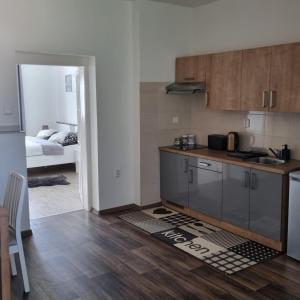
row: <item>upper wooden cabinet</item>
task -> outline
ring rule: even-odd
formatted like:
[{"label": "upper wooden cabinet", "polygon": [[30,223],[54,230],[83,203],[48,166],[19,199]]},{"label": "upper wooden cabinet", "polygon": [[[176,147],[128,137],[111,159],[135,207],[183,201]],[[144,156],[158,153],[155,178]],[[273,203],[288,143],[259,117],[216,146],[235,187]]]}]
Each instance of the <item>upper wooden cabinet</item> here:
[{"label": "upper wooden cabinet", "polygon": [[206,80],[207,72],[209,68],[210,59],[210,55],[203,55],[199,56],[183,57],[176,59],[176,82],[205,82]]},{"label": "upper wooden cabinet", "polygon": [[176,61],[176,82],[194,82],[201,81],[206,82],[208,94],[207,101],[207,106],[212,109],[229,110],[288,112],[300,112],[300,43],[293,43],[284,45],[265,47],[214,54],[179,58]]},{"label": "upper wooden cabinet", "polygon": [[194,56],[190,57],[176,58],[176,82],[196,82],[198,74],[197,75],[198,65],[198,56]]},{"label": "upper wooden cabinet", "polygon": [[281,112],[300,112],[300,43],[244,50],[243,55],[242,80],[241,91],[241,110],[249,110]]},{"label": "upper wooden cabinet", "polygon": [[210,79],[208,85],[208,107],[213,109],[234,110],[240,110],[241,75],[242,69],[242,51],[233,51],[217,54],[213,54],[211,58]]},{"label": "upper wooden cabinet", "polygon": [[269,98],[270,94],[269,89],[269,85],[271,62],[272,47],[264,47],[260,48],[245,50],[243,51],[242,62],[243,62],[242,69],[241,96],[241,110],[248,110],[261,111],[268,110],[269,104]]},{"label": "upper wooden cabinet", "polygon": [[300,112],[300,43],[295,43],[291,44],[276,46],[272,47],[272,61],[271,66],[270,89],[270,111],[279,112]]}]

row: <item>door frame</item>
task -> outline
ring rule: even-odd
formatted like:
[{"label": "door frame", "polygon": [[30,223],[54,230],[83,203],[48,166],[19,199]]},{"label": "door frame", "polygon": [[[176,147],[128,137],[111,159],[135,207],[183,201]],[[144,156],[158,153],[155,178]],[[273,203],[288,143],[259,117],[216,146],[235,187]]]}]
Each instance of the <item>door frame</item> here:
[{"label": "door frame", "polygon": [[[16,63],[17,67],[24,64],[31,65],[67,66],[79,67],[82,71],[81,78],[80,82],[81,104],[80,110],[81,142],[80,149],[80,171],[82,175],[82,198],[85,211],[86,210],[97,209],[99,206],[99,196],[98,149],[98,132],[97,111],[96,88],[95,57],[91,56],[84,56],[64,55],[41,53],[18,51],[16,51]],[[21,130],[24,131],[24,115],[23,102],[21,99],[20,83],[18,77],[18,97],[19,99]]]}]

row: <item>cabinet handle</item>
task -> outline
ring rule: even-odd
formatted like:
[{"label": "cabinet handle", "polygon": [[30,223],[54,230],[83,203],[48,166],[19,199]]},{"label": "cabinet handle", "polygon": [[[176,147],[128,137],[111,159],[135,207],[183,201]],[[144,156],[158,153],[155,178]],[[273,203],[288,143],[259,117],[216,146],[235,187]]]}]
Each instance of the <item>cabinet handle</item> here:
[{"label": "cabinet handle", "polygon": [[251,189],[254,190],[257,188],[257,177],[255,173],[252,173],[251,184]]},{"label": "cabinet handle", "polygon": [[267,107],[267,101],[266,100],[268,99],[266,99],[268,92],[269,91],[263,91],[262,98],[262,107],[265,108]]},{"label": "cabinet handle", "polygon": [[274,108],[275,106],[275,97],[276,93],[275,95],[276,92],[271,90],[270,93],[270,108]]},{"label": "cabinet handle", "polygon": [[188,171],[188,159],[183,160],[185,161],[185,165],[184,172],[187,173]]},{"label": "cabinet handle", "polygon": [[244,182],[244,186],[245,188],[249,188],[250,174],[247,170],[245,173]]},{"label": "cabinet handle", "polygon": [[205,93],[205,107],[208,107],[209,101],[209,93],[207,90]]},{"label": "cabinet handle", "polygon": [[191,80],[195,80],[195,78],[193,77],[188,77],[184,78],[184,80],[191,81]]},{"label": "cabinet handle", "polygon": [[193,182],[193,169],[190,169],[189,176],[190,174],[189,179],[189,183],[192,184]]},{"label": "cabinet handle", "polygon": [[198,165],[201,166],[205,167],[209,167],[211,165],[208,163],[198,162]]}]

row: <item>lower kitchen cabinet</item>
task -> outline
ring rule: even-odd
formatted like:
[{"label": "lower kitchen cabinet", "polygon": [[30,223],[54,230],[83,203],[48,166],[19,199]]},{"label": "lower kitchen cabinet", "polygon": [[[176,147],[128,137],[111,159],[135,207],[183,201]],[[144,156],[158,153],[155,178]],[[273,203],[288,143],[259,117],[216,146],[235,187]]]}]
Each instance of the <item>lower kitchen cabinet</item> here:
[{"label": "lower kitchen cabinet", "polygon": [[210,170],[194,167],[190,167],[189,170],[190,174],[189,179],[189,208],[212,217],[219,219],[221,218],[222,206],[222,173]]},{"label": "lower kitchen cabinet", "polygon": [[160,151],[160,187],[161,199],[172,202],[178,205],[185,207],[189,207],[188,198],[188,157],[181,155]]},{"label": "lower kitchen cabinet", "polygon": [[250,169],[234,165],[224,164],[223,167],[223,194],[222,217],[223,220],[237,226],[247,229],[249,228],[249,195],[250,191],[249,189]]},{"label": "lower kitchen cabinet", "polygon": [[282,175],[238,166],[234,165],[224,164],[223,169],[223,200],[222,219],[227,222],[249,230],[274,240],[281,240],[281,226],[283,187],[283,179]]},{"label": "lower kitchen cabinet", "polygon": [[251,169],[250,203],[250,218],[249,229],[252,231],[265,236],[274,240],[281,240],[281,224],[282,206],[283,184],[283,176],[279,174],[271,173]]},{"label": "lower kitchen cabinet", "polygon": [[160,153],[161,199],[193,210],[217,219],[276,241],[282,241],[282,224],[284,188],[283,188],[284,176],[275,173],[267,172],[240,166],[201,159],[193,158],[183,155],[161,151]]}]

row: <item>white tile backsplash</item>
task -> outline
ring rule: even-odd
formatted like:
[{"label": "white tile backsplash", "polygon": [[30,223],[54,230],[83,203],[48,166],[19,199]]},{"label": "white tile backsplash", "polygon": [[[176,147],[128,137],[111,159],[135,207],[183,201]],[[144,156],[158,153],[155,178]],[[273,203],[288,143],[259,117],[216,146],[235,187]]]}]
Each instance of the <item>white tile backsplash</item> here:
[{"label": "white tile backsplash", "polygon": [[[242,112],[216,111],[203,108],[200,110],[193,111],[193,105],[191,105],[191,132],[194,132],[201,143],[207,142],[207,135],[216,133],[225,134],[230,131],[235,131],[239,132],[241,139],[241,149],[260,148],[268,148],[270,147],[280,149],[284,144],[288,144],[292,152],[292,158],[296,159],[300,159],[300,114],[294,113],[279,113],[257,112]],[[249,127],[245,128],[245,121],[248,120]]]}]

